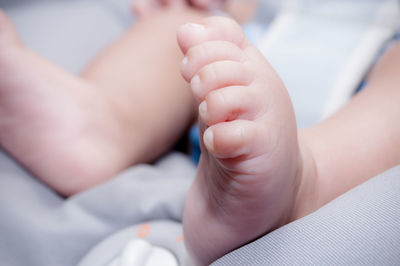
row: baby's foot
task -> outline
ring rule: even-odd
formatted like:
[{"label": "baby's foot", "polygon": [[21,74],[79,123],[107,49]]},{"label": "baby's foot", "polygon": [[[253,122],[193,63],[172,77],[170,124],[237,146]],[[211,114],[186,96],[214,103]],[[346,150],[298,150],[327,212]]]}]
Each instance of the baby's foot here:
[{"label": "baby's foot", "polygon": [[178,40],[182,50],[186,56],[182,64],[182,75],[190,83],[194,94],[201,103],[199,108],[201,144],[202,152],[198,172],[187,198],[183,219],[186,245],[196,262],[201,265],[208,264],[228,252],[288,222],[292,219],[294,205],[300,180],[301,164],[295,119],[290,100],[283,84],[277,75],[262,55],[245,37],[238,24],[227,18],[214,17],[203,20],[200,24],[187,24],[181,27],[178,34]]},{"label": "baby's foot", "polygon": [[0,147],[5,149],[40,179],[61,193],[69,195],[89,187],[110,177],[127,164],[123,156],[126,151],[120,141],[126,139],[118,121],[114,115],[113,106],[100,91],[82,80],[71,76],[32,52],[21,44],[12,25],[4,13],[0,9]]}]

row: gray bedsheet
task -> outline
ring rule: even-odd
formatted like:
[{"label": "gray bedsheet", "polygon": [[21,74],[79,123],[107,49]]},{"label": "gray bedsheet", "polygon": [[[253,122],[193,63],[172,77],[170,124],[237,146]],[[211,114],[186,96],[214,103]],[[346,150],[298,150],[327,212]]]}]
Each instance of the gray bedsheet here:
[{"label": "gray bedsheet", "polygon": [[[180,220],[185,194],[196,169],[190,159],[178,153],[171,153],[154,165],[140,165],[127,170],[105,184],[66,199],[61,197],[28,173],[11,158],[0,150],[0,265],[13,266],[67,266],[76,265],[89,250],[116,231],[144,221],[167,219],[176,221]],[[134,18],[130,11],[131,0],[0,0],[0,5],[10,17],[24,43],[29,47],[71,73],[79,73],[92,58],[109,43],[120,35],[131,23]]]},{"label": "gray bedsheet", "polygon": [[155,220],[167,220],[180,221],[182,212],[185,194],[195,173],[195,167],[187,157],[178,153],[171,153],[154,165],[140,165],[130,168],[106,183],[67,199],[64,199],[29,174],[14,161],[4,153],[0,152],[0,265],[13,266],[67,266],[76,265],[85,256],[87,252],[105,238],[115,232],[138,223]]},{"label": "gray bedsheet", "polygon": [[334,200],[317,211],[303,218],[285,226],[225,256],[213,264],[213,266],[221,266],[244,265],[249,266],[272,265],[400,265],[400,166],[397,166],[357,187]]},{"label": "gray bedsheet", "polygon": [[[157,220],[165,220],[180,221],[186,192],[195,173],[195,167],[187,157],[178,153],[171,153],[154,165],[139,165],[128,169],[110,181],[65,200],[29,174],[7,155],[0,152],[0,265],[15,266],[53,266],[76,265],[92,248],[114,233],[139,223]],[[312,214],[285,226],[223,257],[212,265],[230,266],[238,265],[400,265],[400,165],[348,192]]]}]

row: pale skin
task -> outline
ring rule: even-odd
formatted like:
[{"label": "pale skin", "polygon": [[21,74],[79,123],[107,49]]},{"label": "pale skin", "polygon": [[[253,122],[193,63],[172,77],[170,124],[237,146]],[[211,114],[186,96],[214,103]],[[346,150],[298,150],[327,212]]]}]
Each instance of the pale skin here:
[{"label": "pale skin", "polygon": [[105,181],[130,165],[154,160],[171,148],[195,119],[196,109],[191,92],[179,73],[179,63],[183,57],[176,42],[176,29],[183,23],[200,18],[205,15],[192,9],[184,9],[166,8],[142,19],[96,58],[79,77],[70,74],[36,54],[21,43],[11,23],[2,11],[0,15],[0,145],[32,173],[62,195],[69,196]]},{"label": "pale skin", "polygon": [[309,129],[297,130],[291,103],[284,86],[264,57],[248,41],[237,24],[230,19],[214,17],[205,19],[196,24],[187,24],[181,27],[178,33],[178,41],[185,56],[181,69],[182,75],[191,85],[192,90],[199,103],[200,132],[202,153],[196,177],[187,198],[183,220],[186,246],[197,265],[207,265],[228,252],[261,236],[283,225],[309,214],[343,193],[374,176],[400,163],[400,124],[396,122],[400,116],[400,78],[398,74],[400,67],[400,43],[396,44],[387,51],[370,75],[367,87],[344,108],[325,121]]}]

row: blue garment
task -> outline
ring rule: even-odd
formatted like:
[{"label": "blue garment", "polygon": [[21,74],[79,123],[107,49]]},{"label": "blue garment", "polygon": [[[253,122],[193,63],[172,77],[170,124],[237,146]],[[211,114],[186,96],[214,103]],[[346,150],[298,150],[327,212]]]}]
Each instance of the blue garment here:
[{"label": "blue garment", "polygon": [[[391,40],[383,47],[376,57],[375,62],[376,63],[386,50],[389,46],[391,44],[396,41],[400,40],[400,27],[398,31],[395,35],[392,40]],[[356,89],[355,93],[357,93],[361,91],[361,90],[365,88],[365,87],[368,82],[367,78],[365,78],[361,83],[357,89]]]},{"label": "blue garment", "polygon": [[196,125],[192,127],[189,133],[190,147],[190,155],[192,160],[197,164],[198,164],[200,157],[201,152],[200,148],[199,135],[199,129],[197,123]]}]

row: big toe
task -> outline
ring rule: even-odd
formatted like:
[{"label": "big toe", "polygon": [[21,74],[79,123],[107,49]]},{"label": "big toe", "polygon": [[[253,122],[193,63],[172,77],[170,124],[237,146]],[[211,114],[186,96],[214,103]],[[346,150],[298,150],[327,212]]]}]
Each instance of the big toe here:
[{"label": "big toe", "polygon": [[189,23],[182,25],[178,31],[178,42],[180,47],[184,54],[191,48],[195,46],[204,42],[213,41],[226,41],[231,42],[235,44],[241,48],[245,48],[248,44],[247,38],[245,36],[239,24],[233,20],[229,18],[223,17],[209,17],[202,20],[198,23]]}]

